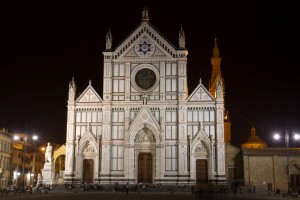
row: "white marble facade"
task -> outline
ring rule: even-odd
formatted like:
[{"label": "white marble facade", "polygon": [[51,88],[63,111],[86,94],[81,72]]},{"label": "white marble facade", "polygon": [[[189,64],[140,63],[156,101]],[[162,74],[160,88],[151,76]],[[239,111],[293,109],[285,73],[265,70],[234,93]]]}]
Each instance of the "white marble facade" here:
[{"label": "white marble facade", "polygon": [[[209,92],[201,82],[191,94],[187,97],[187,56],[188,52],[185,48],[185,37],[182,28],[179,33],[179,48],[170,43],[149,23],[148,10],[143,10],[142,21],[138,27],[120,44],[116,48],[112,48],[112,36],[109,30],[106,40],[106,49],[103,53],[104,58],[103,69],[103,94],[99,95],[90,83],[80,96],[76,98],[76,87],[74,79],[70,82],[69,89],[66,142],[66,157],[64,182],[68,183],[91,182],[105,184],[117,182],[122,183],[128,182],[132,184],[140,181],[138,175],[142,176],[139,160],[139,156],[146,152],[150,156],[147,162],[150,171],[147,179],[148,183],[177,184],[193,184],[197,182],[197,170],[196,162],[200,159],[207,163],[207,182],[220,183],[225,183],[224,118],[224,106],[222,81],[218,81],[214,96]],[[93,173],[86,174],[89,169]]]}]

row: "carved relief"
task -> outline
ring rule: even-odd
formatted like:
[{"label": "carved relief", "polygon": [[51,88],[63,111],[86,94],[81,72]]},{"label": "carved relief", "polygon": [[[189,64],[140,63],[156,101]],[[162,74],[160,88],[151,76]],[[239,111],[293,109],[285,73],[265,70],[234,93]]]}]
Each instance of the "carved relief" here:
[{"label": "carved relief", "polygon": [[207,152],[203,144],[201,143],[197,146],[195,151],[197,152],[206,153]]},{"label": "carved relief", "polygon": [[128,51],[128,53],[123,57],[137,57],[138,56],[135,51],[135,48],[132,48],[132,49]]},{"label": "carved relief", "polygon": [[153,56],[166,56],[160,49],[156,48],[154,54],[153,52]]},{"label": "carved relief", "polygon": [[139,42],[135,45],[135,51],[138,56],[144,57],[148,57],[152,55],[154,51],[155,47],[153,43],[149,38],[145,37],[141,38]]},{"label": "carved relief", "polygon": [[141,142],[139,143],[148,142],[155,142],[155,137],[151,130],[149,129],[146,126],[140,130],[137,134],[135,138],[135,142]]},{"label": "carved relief", "polygon": [[92,144],[89,143],[85,146],[84,151],[84,152],[89,153],[94,153],[95,151],[95,150]]}]

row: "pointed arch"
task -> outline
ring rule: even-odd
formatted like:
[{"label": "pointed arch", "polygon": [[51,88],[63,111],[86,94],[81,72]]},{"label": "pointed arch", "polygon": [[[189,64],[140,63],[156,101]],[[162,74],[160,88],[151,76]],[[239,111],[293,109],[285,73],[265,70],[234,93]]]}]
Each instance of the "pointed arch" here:
[{"label": "pointed arch", "polygon": [[160,133],[158,129],[153,126],[152,124],[145,122],[141,122],[137,124],[135,124],[135,125],[132,129],[129,136],[129,142],[130,144],[134,144],[135,140],[136,137],[140,130],[144,128],[145,127],[146,127],[153,133],[155,138],[154,139],[155,143],[158,144],[160,143],[161,139]]},{"label": "pointed arch", "polygon": [[83,155],[87,153],[99,155],[99,150],[98,145],[95,143],[96,142],[88,139],[84,140],[79,142],[79,154],[82,155]]},{"label": "pointed arch", "polygon": [[206,155],[208,158],[210,154],[211,156],[211,144],[207,142],[208,141],[202,139],[202,141],[200,138],[198,141],[197,139],[197,143],[196,141],[191,148],[191,152],[194,153],[201,153],[206,154]]}]

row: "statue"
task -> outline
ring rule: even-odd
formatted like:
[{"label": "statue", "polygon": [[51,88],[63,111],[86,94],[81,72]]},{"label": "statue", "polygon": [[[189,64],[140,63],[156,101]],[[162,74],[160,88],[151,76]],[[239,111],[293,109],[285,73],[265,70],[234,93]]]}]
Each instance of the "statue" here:
[{"label": "statue", "polygon": [[144,93],[142,97],[143,99],[143,105],[146,105],[147,103],[147,95]]},{"label": "statue", "polygon": [[49,162],[51,163],[52,161],[52,145],[51,147],[49,142],[48,141],[48,145],[46,149],[45,156],[45,161],[46,163]]}]

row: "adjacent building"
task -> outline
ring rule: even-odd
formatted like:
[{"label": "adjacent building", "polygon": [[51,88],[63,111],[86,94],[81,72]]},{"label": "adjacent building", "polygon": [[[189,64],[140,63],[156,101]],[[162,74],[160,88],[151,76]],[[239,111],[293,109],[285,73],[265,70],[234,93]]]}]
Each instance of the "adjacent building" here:
[{"label": "adjacent building", "polygon": [[8,185],[11,179],[11,139],[7,129],[3,128],[1,129],[0,130],[0,188],[4,187]]},{"label": "adjacent building", "polygon": [[44,165],[44,152],[39,149],[39,145],[27,133],[22,132],[18,133],[10,133],[11,143],[11,171],[12,175],[10,180],[12,185],[19,185],[23,184],[28,185],[35,185],[37,181],[37,177]]},{"label": "adjacent building", "polygon": [[247,189],[255,186],[257,191],[262,192],[270,192],[280,191],[286,193],[289,191],[298,192],[300,188],[300,148],[269,148],[264,140],[257,136],[255,127],[251,127],[250,136],[241,145],[241,149],[230,144],[226,143],[226,175],[228,183],[231,186],[237,183],[241,186]]}]

